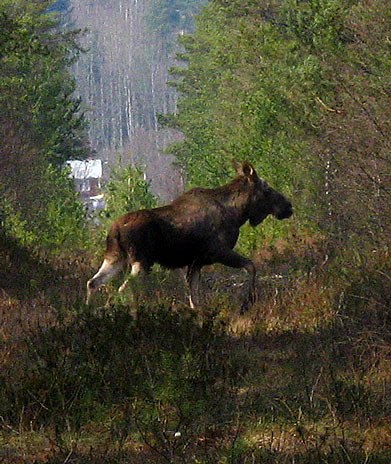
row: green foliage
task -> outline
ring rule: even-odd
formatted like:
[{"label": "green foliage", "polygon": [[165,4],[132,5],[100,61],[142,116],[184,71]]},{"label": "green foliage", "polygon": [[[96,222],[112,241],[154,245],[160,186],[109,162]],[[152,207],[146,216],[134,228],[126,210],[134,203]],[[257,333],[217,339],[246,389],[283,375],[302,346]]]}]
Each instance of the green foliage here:
[{"label": "green foliage", "polygon": [[68,177],[68,170],[59,171],[49,166],[44,180],[46,181],[50,189],[47,195],[47,209],[43,218],[39,225],[41,229],[40,233],[40,237],[49,248],[54,248],[59,246],[64,249],[72,247],[78,247],[82,248],[85,244],[87,233],[85,217],[85,210],[74,190],[73,180]]},{"label": "green foliage", "polygon": [[147,16],[147,22],[152,31],[158,34],[166,37],[173,33],[179,33],[182,29],[187,31],[192,29],[194,15],[199,12],[201,6],[206,0],[149,0],[149,10]]},{"label": "green foliage", "polygon": [[[281,1],[240,0],[229,2],[216,0],[210,2],[197,19],[197,28],[194,35],[180,38],[185,52],[177,56],[188,66],[172,69],[173,85],[180,93],[177,114],[161,118],[162,123],[182,131],[185,139],[169,148],[187,174],[190,184],[215,186],[228,179],[232,157],[253,162],[259,172],[270,184],[293,198],[295,212],[302,226],[311,224],[328,230],[330,241],[336,243],[354,235],[358,241],[367,240],[377,247],[379,241],[390,243],[383,224],[389,223],[390,177],[383,174],[390,171],[388,106],[390,53],[389,43],[381,39],[390,34],[389,21],[379,18],[390,18],[389,2],[335,0]],[[254,232],[246,232],[242,242],[246,249],[258,246]],[[268,235],[274,233],[266,222],[264,229]]]},{"label": "green foliage", "polygon": [[[283,9],[279,2],[264,5],[261,1],[232,2],[210,2],[197,19],[197,28],[194,35],[181,37],[181,43],[186,51],[178,57],[187,63],[187,68],[179,67],[172,70],[174,80],[170,83],[181,93],[177,114],[162,118],[162,123],[182,131],[185,139],[169,148],[185,172],[191,185],[214,186],[219,185],[232,177],[232,158],[248,160],[254,164],[260,176],[289,197],[294,197],[295,212],[302,217],[303,223],[314,221],[315,206],[310,211],[306,206],[311,202],[316,205],[317,197],[312,194],[319,186],[321,175],[315,169],[311,148],[318,136],[319,108],[314,107],[314,99],[317,94],[314,83],[322,82],[324,89],[328,84],[323,82],[319,57],[308,55],[283,24]],[[260,246],[264,237],[260,229],[253,231],[248,228],[241,233],[241,247],[246,250],[253,250]],[[266,234],[281,236],[287,228],[285,224],[267,221],[262,227]]]},{"label": "green foliage", "polygon": [[[301,139],[304,119],[310,112],[311,101],[302,92],[302,80],[309,77],[319,69],[314,60],[308,61],[303,53],[297,48],[296,43],[272,23],[263,20],[264,8],[256,2],[247,2],[246,6],[255,10],[245,15],[239,4],[223,6],[211,2],[198,18],[196,32],[192,38],[186,37],[181,41],[186,51],[185,58],[189,64],[187,69],[180,68],[173,70],[173,75],[179,77],[179,81],[172,83],[182,95],[178,105],[178,114],[170,124],[183,131],[186,137],[183,143],[175,146],[173,151],[188,174],[191,182],[215,185],[221,182],[221,175],[226,176],[232,157],[250,160],[260,167],[260,174],[275,182],[276,187],[293,189],[303,177],[302,153],[307,145]],[[295,186],[290,181],[295,176]]]},{"label": "green foliage", "polygon": [[318,94],[315,100],[322,111],[318,124],[322,134],[317,141],[318,171],[323,172],[325,176],[324,186],[321,190],[321,207],[329,211],[320,221],[330,234],[331,241],[340,244],[347,239],[355,241],[350,243],[360,253],[367,248],[366,244],[375,248],[390,247],[389,235],[383,227],[390,221],[388,204],[390,200],[390,177],[383,174],[390,171],[391,161],[389,154],[390,138],[389,133],[388,100],[391,84],[388,70],[391,64],[390,46],[383,40],[390,32],[391,9],[388,1],[313,1],[307,2],[288,2],[286,11],[290,29],[299,45],[319,61],[323,84],[314,79],[312,85]]},{"label": "green foliage", "polygon": [[141,168],[132,166],[122,167],[120,161],[117,166],[112,169],[110,178],[105,187],[105,208],[100,215],[112,220],[128,212],[142,209],[155,207],[157,204],[157,198],[151,193],[149,183],[144,178],[144,174]]},{"label": "green foliage", "polygon": [[303,2],[299,0],[289,0],[286,4],[283,10],[286,15],[288,26],[300,40],[303,43],[307,46],[310,53],[321,51],[326,54],[338,54],[344,51],[344,45],[349,39],[349,35],[344,20],[348,11],[349,4],[354,2],[343,0],[311,0],[307,2]]},{"label": "green foliage", "polygon": [[2,215],[1,228],[7,234],[19,239],[24,245],[43,246],[52,249],[80,245],[85,237],[84,212],[73,190],[72,182],[62,168],[64,161],[87,156],[83,131],[85,127],[84,117],[79,112],[80,101],[73,95],[75,84],[68,69],[81,51],[77,43],[78,32],[64,32],[59,30],[56,17],[46,12],[54,1],[37,2],[29,0],[0,0],[0,185]]},{"label": "green foliage", "polygon": [[0,203],[0,231],[4,234],[10,235],[18,241],[21,245],[26,246],[33,245],[36,241],[37,237],[28,227],[28,221],[22,217],[22,213],[14,209],[11,201],[6,196],[2,196]]},{"label": "green foliage", "polygon": [[74,61],[80,51],[76,41],[78,32],[64,32],[57,29],[58,23],[54,16],[45,13],[46,9],[53,1],[35,2],[28,0],[19,0],[15,1],[1,0],[0,5],[0,116],[26,122],[31,126],[34,141],[45,154],[48,161],[58,167],[68,159],[84,156],[84,142],[82,130],[85,126],[84,117],[79,112],[80,101],[72,95],[76,86],[67,69]]},{"label": "green foliage", "polygon": [[83,247],[87,236],[87,231],[85,219],[85,211],[74,190],[73,183],[68,176],[68,170],[60,171],[49,166],[43,174],[38,192],[34,192],[37,196],[36,201],[31,204],[33,210],[26,212],[15,203],[15,198],[6,194],[2,196],[0,204],[1,215],[0,228],[4,233],[18,240],[22,245],[52,250]]}]

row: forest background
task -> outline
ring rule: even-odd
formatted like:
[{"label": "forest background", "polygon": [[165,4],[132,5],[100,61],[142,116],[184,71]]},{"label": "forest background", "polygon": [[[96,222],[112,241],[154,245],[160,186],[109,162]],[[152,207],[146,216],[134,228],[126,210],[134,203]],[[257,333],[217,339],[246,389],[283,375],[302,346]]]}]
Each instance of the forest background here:
[{"label": "forest background", "polygon": [[[391,455],[390,390],[391,383],[390,344],[391,275],[390,252],[390,193],[391,3],[386,0],[212,0],[207,3],[163,0],[120,0],[113,11],[109,2],[89,2],[83,16],[106,32],[86,48],[88,34],[74,26],[81,1],[0,0],[0,288],[0,463],[184,462],[189,463],[389,463]],[[257,304],[246,315],[239,315],[240,292],[246,276],[217,266],[205,273],[203,310],[191,311],[186,305],[185,290],[178,276],[157,268],[145,294],[136,303],[108,287],[92,309],[84,305],[85,283],[100,262],[106,226],[122,211],[158,204],[187,186],[217,186],[233,177],[232,158],[251,161],[269,183],[292,199],[296,215],[281,224],[269,219],[257,230],[244,226],[238,249],[253,258],[259,271]],[[126,166],[117,166],[107,186],[107,206],[97,222],[88,221],[63,164],[66,160],[87,158],[97,151],[114,164],[119,153]],[[99,63],[94,51],[104,46],[112,50],[112,62]],[[106,20],[103,9],[120,14],[119,22]],[[88,84],[77,88],[83,74]],[[145,167],[149,168],[147,183],[142,175]]]}]

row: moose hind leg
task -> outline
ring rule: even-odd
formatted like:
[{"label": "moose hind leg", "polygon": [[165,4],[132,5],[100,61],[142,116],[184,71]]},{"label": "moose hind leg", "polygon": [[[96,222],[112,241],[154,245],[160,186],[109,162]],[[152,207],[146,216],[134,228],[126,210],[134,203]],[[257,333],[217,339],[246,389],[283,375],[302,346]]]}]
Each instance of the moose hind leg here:
[{"label": "moose hind leg", "polygon": [[97,273],[87,282],[87,297],[86,304],[89,305],[92,297],[95,292],[103,285],[118,274],[124,267],[125,263],[123,260],[119,260],[111,259],[106,257]]}]

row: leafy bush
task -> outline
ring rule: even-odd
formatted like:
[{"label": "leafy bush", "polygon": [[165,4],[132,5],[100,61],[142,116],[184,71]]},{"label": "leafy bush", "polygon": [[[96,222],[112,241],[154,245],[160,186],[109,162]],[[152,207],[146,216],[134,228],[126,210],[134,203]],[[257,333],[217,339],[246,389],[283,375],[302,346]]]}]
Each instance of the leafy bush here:
[{"label": "leafy bush", "polygon": [[84,211],[73,190],[73,185],[61,168],[66,159],[83,158],[88,154],[84,130],[86,126],[84,117],[80,110],[80,100],[74,96],[75,83],[68,70],[81,50],[76,41],[80,33],[71,31],[64,32],[58,26],[58,20],[47,10],[55,1],[34,2],[27,0],[0,0],[0,205],[1,217],[0,227],[5,235],[15,237],[24,245],[46,247],[52,250],[72,246],[78,246],[85,240]]},{"label": "leafy bush", "polygon": [[0,228],[5,234],[15,238],[24,246],[30,246],[34,248],[43,248],[54,251],[71,247],[75,248],[84,246],[88,236],[87,232],[84,207],[79,201],[72,182],[68,177],[67,172],[53,168],[49,165],[46,171],[42,173],[39,185],[35,186],[37,190],[32,189],[31,195],[36,195],[30,202],[31,210],[26,208],[27,204],[20,204],[16,198],[4,192],[0,202]]},{"label": "leafy bush", "polygon": [[151,192],[149,183],[144,178],[144,174],[141,168],[132,166],[122,167],[120,163],[112,170],[110,178],[105,188],[105,208],[102,213],[103,216],[112,220],[128,212],[146,208],[150,208],[155,207],[157,203],[157,199]]}]

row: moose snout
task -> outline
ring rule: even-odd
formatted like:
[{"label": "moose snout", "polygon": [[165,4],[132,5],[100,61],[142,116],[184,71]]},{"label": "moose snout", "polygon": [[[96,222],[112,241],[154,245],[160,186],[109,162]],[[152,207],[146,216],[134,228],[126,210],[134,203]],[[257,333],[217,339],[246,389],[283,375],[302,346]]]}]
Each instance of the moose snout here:
[{"label": "moose snout", "polygon": [[287,202],[284,206],[283,208],[280,208],[276,215],[276,218],[280,220],[288,218],[292,216],[293,214],[293,210],[291,202]]}]

